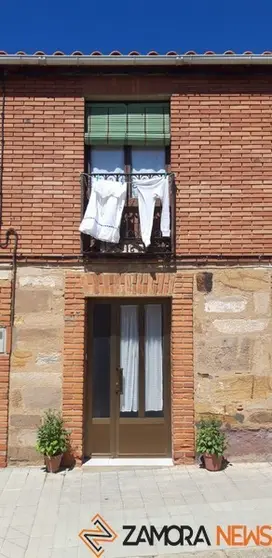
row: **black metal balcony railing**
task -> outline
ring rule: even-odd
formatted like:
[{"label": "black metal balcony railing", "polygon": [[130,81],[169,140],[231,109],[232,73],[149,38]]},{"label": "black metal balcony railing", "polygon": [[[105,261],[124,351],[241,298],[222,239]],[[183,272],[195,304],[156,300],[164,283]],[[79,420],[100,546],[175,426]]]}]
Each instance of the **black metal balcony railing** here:
[{"label": "black metal balcony railing", "polygon": [[171,233],[170,237],[162,237],[160,229],[160,222],[162,209],[160,199],[156,200],[153,222],[153,226],[150,246],[145,248],[141,236],[137,194],[133,188],[133,178],[141,179],[164,175],[161,173],[148,173],[96,174],[92,174],[82,173],[81,180],[82,218],[83,216],[91,193],[92,183],[92,179],[97,178],[120,180],[127,182],[127,198],[123,213],[120,229],[120,240],[119,244],[114,244],[102,242],[95,239],[88,235],[82,234],[82,251],[84,256],[104,255],[103,254],[117,255],[130,254],[132,255],[141,254],[162,256],[166,255],[171,256],[175,254],[175,185],[173,172],[168,174],[169,179],[170,223]]}]

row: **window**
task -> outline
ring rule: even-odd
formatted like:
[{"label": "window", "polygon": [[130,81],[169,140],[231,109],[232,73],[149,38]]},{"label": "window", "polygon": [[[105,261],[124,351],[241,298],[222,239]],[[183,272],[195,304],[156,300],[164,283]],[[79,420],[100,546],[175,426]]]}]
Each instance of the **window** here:
[{"label": "window", "polygon": [[90,156],[90,164],[92,173],[102,173],[100,174],[109,173],[124,173],[124,152],[122,148],[100,147],[93,147]]},{"label": "window", "polygon": [[102,147],[96,146],[91,149],[89,162],[90,166],[89,170],[93,173],[121,173],[125,171],[135,173],[143,173],[164,172],[166,167],[166,155],[164,147],[150,148],[137,148],[133,147],[124,149],[123,147],[115,148],[106,146]]},{"label": "window", "polygon": [[132,147],[131,154],[131,165],[133,173],[143,173],[164,172],[166,165],[166,156],[165,149],[162,147],[153,148],[145,147],[136,148],[138,147]]},{"label": "window", "polygon": [[[128,147],[103,147],[95,146],[89,150],[89,167],[88,172],[100,174],[115,173],[113,174],[132,173],[163,173],[167,168],[167,154],[165,148],[161,147],[148,148]],[[137,197],[137,193],[132,184],[132,197]]]},{"label": "window", "polygon": [[[148,147],[144,148],[145,147],[132,147],[131,152],[131,165],[132,173],[149,173],[164,172],[166,169],[166,155],[165,148],[161,147],[152,148]],[[137,198],[137,190],[133,186],[132,182],[132,197]]]},{"label": "window", "polygon": [[[126,183],[126,190],[127,196],[120,227],[120,242],[116,247],[111,243],[106,244],[93,238],[88,239],[87,235],[83,239],[83,249],[85,253],[94,252],[109,252],[117,254],[121,251],[131,253],[143,253],[147,251],[142,240],[139,215],[138,192],[135,186],[135,175],[139,175],[144,180],[149,175],[170,173],[170,124],[169,103],[165,102],[148,103],[144,102],[134,103],[113,103],[86,103],[85,133],[85,152],[86,156],[84,178],[84,204],[88,200],[91,191],[94,175],[98,178],[116,179]],[[161,200],[156,199],[153,218],[152,235],[152,246],[148,250],[149,254],[153,250],[155,254],[168,253],[171,249],[172,236],[168,238],[163,237],[160,227],[162,210]],[[172,188],[173,184],[171,175],[169,179],[170,197],[169,208],[170,218],[172,224]],[[108,178],[104,175],[116,175]]]},{"label": "window", "polygon": [[[169,103],[92,103],[86,105],[86,120],[85,143],[89,146],[88,159],[88,173],[94,173],[148,173],[165,172],[169,164],[170,123],[169,112]],[[137,196],[134,190],[132,197]]]}]

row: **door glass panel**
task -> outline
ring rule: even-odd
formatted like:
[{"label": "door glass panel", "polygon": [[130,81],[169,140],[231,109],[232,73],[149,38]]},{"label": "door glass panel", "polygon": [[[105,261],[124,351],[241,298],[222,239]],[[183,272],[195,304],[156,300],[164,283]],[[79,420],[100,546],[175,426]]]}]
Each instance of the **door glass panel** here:
[{"label": "door glass panel", "polygon": [[120,351],[120,365],[123,372],[123,392],[120,396],[120,417],[128,416],[129,417],[138,416],[139,400],[139,342],[138,319],[138,309],[136,305],[123,305],[121,308],[121,328]]},{"label": "door glass panel", "polygon": [[91,151],[91,172],[104,174],[109,173],[124,173],[124,152],[123,148],[99,147],[93,147]]},{"label": "door glass panel", "polygon": [[[165,172],[165,148],[132,148],[132,173],[146,173]],[[132,185],[132,196],[137,198],[137,191]]]},{"label": "door glass panel", "polygon": [[152,304],[148,305],[145,305],[145,416],[163,416],[163,366],[162,335],[162,308],[160,304]]},{"label": "door glass panel", "polygon": [[111,308],[110,304],[95,304],[93,314],[93,344],[92,383],[92,413],[93,417],[110,417],[110,348]]}]

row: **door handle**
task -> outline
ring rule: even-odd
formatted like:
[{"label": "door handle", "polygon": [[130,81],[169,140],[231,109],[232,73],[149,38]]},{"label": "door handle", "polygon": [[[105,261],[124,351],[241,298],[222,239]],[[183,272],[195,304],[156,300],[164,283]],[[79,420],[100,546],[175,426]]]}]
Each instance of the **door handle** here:
[{"label": "door handle", "polygon": [[116,368],[118,375],[116,383],[116,393],[123,394],[123,368],[119,367]]}]

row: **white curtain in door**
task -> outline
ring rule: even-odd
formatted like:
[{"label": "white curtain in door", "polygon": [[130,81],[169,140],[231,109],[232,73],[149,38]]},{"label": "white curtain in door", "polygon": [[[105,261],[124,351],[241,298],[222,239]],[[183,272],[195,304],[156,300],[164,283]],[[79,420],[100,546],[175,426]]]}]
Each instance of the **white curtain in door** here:
[{"label": "white curtain in door", "polygon": [[145,411],[161,411],[163,408],[163,376],[162,353],[162,310],[161,305],[157,304],[145,305]]},{"label": "white curtain in door", "polygon": [[123,369],[123,394],[120,398],[120,412],[138,412],[138,385],[139,363],[139,341],[138,324],[137,307],[133,305],[123,305],[121,308],[121,331],[120,354],[120,364]]}]

